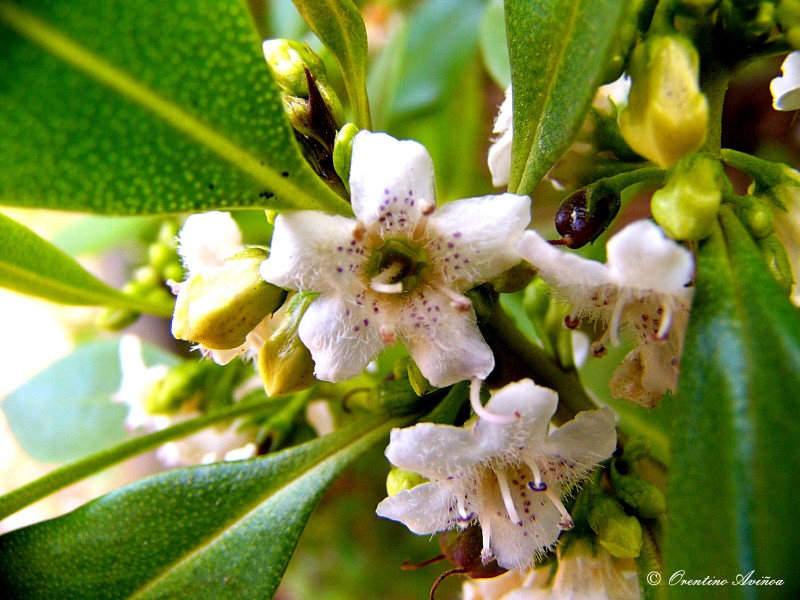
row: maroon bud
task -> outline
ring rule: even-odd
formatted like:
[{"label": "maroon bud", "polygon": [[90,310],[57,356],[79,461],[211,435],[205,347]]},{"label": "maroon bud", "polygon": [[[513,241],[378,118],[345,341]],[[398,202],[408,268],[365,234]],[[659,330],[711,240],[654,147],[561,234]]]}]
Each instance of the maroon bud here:
[{"label": "maroon bud", "polygon": [[620,200],[618,194],[603,184],[593,184],[577,191],[560,204],[555,219],[556,229],[563,239],[554,243],[558,245],[565,245],[574,249],[582,247],[592,242],[603,233],[616,216],[620,207]]}]

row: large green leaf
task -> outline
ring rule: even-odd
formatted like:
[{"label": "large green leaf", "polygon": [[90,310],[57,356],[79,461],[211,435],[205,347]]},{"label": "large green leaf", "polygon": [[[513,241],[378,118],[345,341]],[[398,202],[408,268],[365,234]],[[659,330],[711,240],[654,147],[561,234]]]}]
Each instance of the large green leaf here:
[{"label": "large green leaf", "polygon": [[[129,408],[112,401],[112,394],[120,388],[121,376],[118,340],[106,340],[82,345],[71,354],[52,365],[6,396],[0,404],[12,430],[23,449],[36,460],[51,463],[62,463],[75,460],[106,449],[129,436],[123,425]],[[146,363],[174,365],[179,361],[176,356],[147,344],[143,349]]]},{"label": "large green leaf", "polygon": [[[791,598],[800,593],[800,574],[795,563],[800,553],[800,513],[797,509],[800,465],[800,316],[776,285],[749,235],[732,214],[723,214],[723,226],[699,247],[697,266],[697,287],[687,336],[676,405],[668,502],[670,509],[666,572],[685,571],[685,579],[700,579],[710,576],[732,582],[754,570],[753,579],[765,577],[784,580],[784,586],[725,586],[725,598]],[[691,588],[673,588],[675,597],[720,598],[720,589],[710,585]]]},{"label": "large green leaf", "polygon": [[262,458],[176,470],[155,476],[112,493],[65,516],[0,536],[0,589],[14,598],[226,598],[239,599],[272,597],[306,521],[325,489],[340,471],[388,433],[390,426],[403,424],[379,416],[329,436]]},{"label": "large green leaf", "polygon": [[84,305],[107,305],[165,316],[172,315],[172,303],[155,303],[121,293],[98,280],[69,256],[22,225],[0,213],[0,286],[26,294],[37,296],[63,304]]},{"label": "large green leaf", "polygon": [[610,53],[617,39],[617,30],[625,14],[626,0],[505,0],[506,27],[509,47],[514,112],[513,127],[512,166],[509,190],[524,194],[531,193],[541,179],[568,147],[581,125],[603,73]]},{"label": "large green leaf", "polygon": [[0,203],[112,214],[141,214],[205,210],[226,207],[310,208],[348,213],[349,206],[320,181],[301,156],[285,116],[276,87],[268,73],[245,0],[202,0],[165,4],[157,0],[111,0],[98,4],[84,0],[0,0],[0,139],[4,150],[0,155]]},{"label": "large green leaf", "polygon": [[371,125],[370,111],[366,87],[366,73],[368,50],[366,28],[360,12],[351,0],[293,0],[298,10],[310,27],[332,53],[341,67],[346,87],[355,115],[355,124],[362,129],[369,129]]}]

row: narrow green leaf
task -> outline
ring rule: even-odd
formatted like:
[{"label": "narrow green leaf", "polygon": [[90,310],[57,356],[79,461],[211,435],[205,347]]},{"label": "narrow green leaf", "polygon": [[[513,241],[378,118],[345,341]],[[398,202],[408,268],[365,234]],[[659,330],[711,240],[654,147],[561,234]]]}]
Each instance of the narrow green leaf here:
[{"label": "narrow green leaf", "polygon": [[240,417],[265,413],[286,401],[286,397],[276,398],[268,398],[243,402],[211,412],[200,417],[180,422],[167,428],[123,442],[111,448],[84,458],[54,470],[44,476],[10,492],[0,498],[0,520],[55,492],[123,461],[153,449],[167,442],[184,437],[208,427],[233,420]]},{"label": "narrow green leaf", "polygon": [[[123,425],[128,412],[127,406],[112,401],[112,394],[120,388],[121,376],[118,340],[103,340],[82,345],[69,355],[53,364],[5,397],[0,405],[16,438],[24,450],[34,459],[48,463],[66,463],[103,450],[129,437]],[[147,344],[144,348],[146,364],[177,364],[177,357]]]},{"label": "narrow green leaf", "polygon": [[18,292],[43,298],[63,304],[82,305],[105,305],[145,312],[167,317],[172,314],[172,303],[158,304],[123,294],[98,280],[70,257],[19,223],[0,213],[0,285]]},{"label": "narrow green leaf", "polygon": [[341,67],[347,92],[355,114],[355,124],[362,129],[371,129],[370,110],[366,87],[366,79],[368,48],[366,29],[362,16],[352,0],[293,0],[299,12],[314,32],[332,53]]},{"label": "narrow green leaf", "polygon": [[[723,214],[723,226],[699,247],[697,267],[697,288],[682,361],[681,380],[675,406],[673,453],[668,499],[670,510],[666,563],[668,574],[683,569],[686,579],[702,579],[708,576],[733,582],[753,571],[752,579],[768,578],[785,581],[782,586],[725,586],[725,598],[794,598],[800,590],[800,577],[794,563],[800,552],[800,516],[796,504],[800,458],[800,421],[800,316],[772,279],[751,238],[732,213]],[[683,586],[673,590],[673,597],[719,598],[720,590],[713,586],[698,586],[690,591]]]},{"label": "narrow green leaf", "polygon": [[514,118],[513,123],[512,169],[509,190],[524,194],[531,193],[545,174],[568,147],[580,127],[598,86],[625,12],[626,0],[541,0],[534,3],[527,0],[505,0],[505,12],[513,91]]},{"label": "narrow green leaf", "polygon": [[112,214],[146,214],[257,206],[277,209],[306,208],[348,213],[350,207],[314,174],[302,157],[282,109],[279,94],[263,60],[259,39],[244,0],[199,0],[168,7],[156,0],[110,0],[99,6],[86,0],[0,0],[0,82],[0,137],[5,151],[0,154],[0,203]]},{"label": "narrow green leaf", "polygon": [[36,598],[168,598],[184,597],[224,599],[271,598],[311,511],[331,481],[366,449],[383,439],[392,425],[403,424],[381,416],[315,441],[261,458],[176,470],[160,474],[107,495],[63,517],[0,536],[0,588],[13,597]]}]

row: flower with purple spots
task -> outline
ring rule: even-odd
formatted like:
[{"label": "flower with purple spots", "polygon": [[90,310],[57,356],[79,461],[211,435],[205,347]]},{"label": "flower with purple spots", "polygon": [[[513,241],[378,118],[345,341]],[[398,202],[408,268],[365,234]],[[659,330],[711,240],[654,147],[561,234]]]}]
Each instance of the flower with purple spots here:
[{"label": "flower with purple spots", "polygon": [[530,198],[511,194],[457,200],[436,208],[433,164],[424,146],[412,141],[399,141],[385,134],[362,131],[354,137],[350,181],[355,220],[314,211],[286,212],[277,217],[269,259],[262,264],[262,275],[267,282],[289,289],[319,293],[299,324],[299,336],[312,354],[318,379],[336,382],[354,377],[384,348],[401,340],[430,384],[441,387],[466,379],[485,378],[494,367],[494,358],[477,327],[475,314],[464,292],[506,271],[521,261],[515,247],[530,219]]},{"label": "flower with purple spots", "polygon": [[563,299],[574,305],[573,313],[565,320],[569,327],[576,327],[580,316],[586,314],[606,322],[607,326],[602,338],[593,344],[593,354],[604,354],[607,341],[618,346],[618,331],[623,323],[635,330],[638,347],[629,353],[613,375],[610,387],[615,396],[636,401],[652,408],[667,391],[676,389],[680,357],[693,293],[689,286],[693,277],[694,263],[691,253],[678,243],[666,237],[658,226],[648,220],[631,223],[610,239],[607,245],[607,265],[557,249],[535,232],[527,231],[519,245],[521,255],[538,269],[539,274]]},{"label": "flower with purple spots", "polygon": [[561,500],[574,486],[587,477],[599,462],[610,457],[616,446],[615,417],[610,408],[579,413],[575,419],[549,433],[550,421],[557,407],[557,394],[526,379],[506,386],[494,393],[486,408],[496,415],[520,416],[504,424],[479,419],[473,429],[428,423],[421,423],[409,428],[393,430],[385,456],[397,467],[422,475],[428,482],[390,496],[377,505],[377,515],[403,522],[413,533],[426,534],[479,523],[483,536],[483,564],[495,558],[500,566],[509,569],[526,569],[555,544],[561,531],[572,528],[573,521]]}]

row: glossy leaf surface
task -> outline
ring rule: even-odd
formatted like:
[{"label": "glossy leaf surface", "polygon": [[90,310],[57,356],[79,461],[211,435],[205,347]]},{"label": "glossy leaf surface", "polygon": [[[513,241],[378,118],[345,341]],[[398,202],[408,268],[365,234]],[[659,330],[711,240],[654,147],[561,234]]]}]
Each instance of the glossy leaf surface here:
[{"label": "glossy leaf surface", "polygon": [[311,511],[334,477],[371,445],[384,438],[392,424],[383,418],[373,418],[363,423],[297,447],[261,458],[175,470],[160,474],[107,495],[63,517],[0,536],[0,587],[14,597],[57,598],[271,598]]},{"label": "glossy leaf surface", "polygon": [[[796,479],[800,456],[800,425],[796,416],[800,413],[800,316],[775,283],[750,237],[732,213],[723,215],[723,226],[700,246],[697,265],[697,286],[683,359],[679,392],[676,399],[672,465],[668,501],[670,512],[666,572],[685,571],[685,579],[701,579],[710,576],[732,582],[754,570],[754,578],[784,579],[783,586],[725,586],[725,595],[730,598],[792,598],[800,588],[800,578],[793,564],[800,551],[797,534],[800,524],[796,501]],[[683,586],[669,591],[672,597],[718,598],[720,591],[713,586],[698,586],[690,590]]]},{"label": "glossy leaf surface", "polygon": [[350,207],[323,184],[301,157],[263,58],[259,39],[244,0],[198,0],[167,5],[155,0],[113,0],[99,4],[61,0],[0,0],[0,105],[0,135],[5,151],[0,154],[0,203],[17,206],[42,207],[110,214],[145,214],[208,210],[226,207],[312,208],[347,213]]},{"label": "glossy leaf surface", "polygon": [[568,147],[581,125],[601,78],[616,37],[626,4],[624,0],[506,0],[505,12],[513,91],[514,121],[511,176],[509,190],[524,194],[531,193],[541,179]]}]

